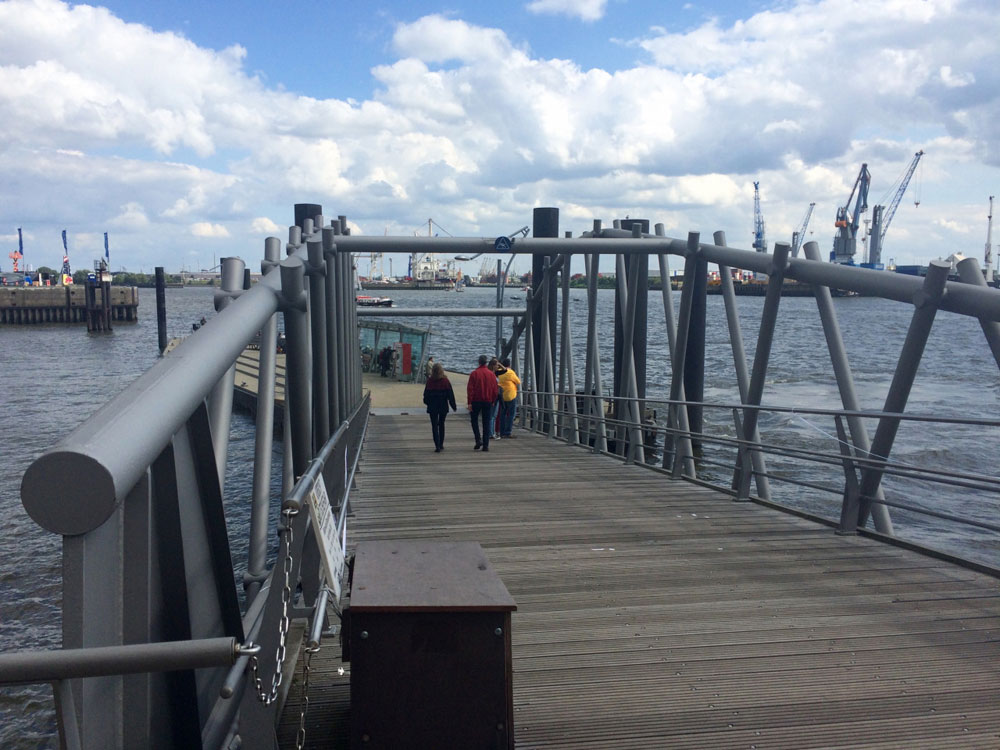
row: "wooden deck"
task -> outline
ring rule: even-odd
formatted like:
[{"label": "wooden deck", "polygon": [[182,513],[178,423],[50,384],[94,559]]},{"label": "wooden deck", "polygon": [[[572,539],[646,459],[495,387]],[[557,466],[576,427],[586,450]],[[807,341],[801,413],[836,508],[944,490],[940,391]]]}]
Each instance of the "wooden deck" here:
[{"label": "wooden deck", "polygon": [[[722,494],[524,432],[517,439],[492,442],[488,455],[473,450],[468,417],[449,417],[445,452],[434,454],[428,419],[422,416],[372,416],[348,540],[420,538],[479,541],[518,605],[513,621],[515,735],[518,748],[1000,748],[1000,587],[997,580],[926,556],[859,537],[838,537],[829,528],[750,503],[737,503]],[[331,638],[313,661],[307,731],[307,748],[346,747],[349,676],[339,674],[338,642]],[[301,703],[301,668],[293,684],[279,735],[282,747],[293,747]]]}]

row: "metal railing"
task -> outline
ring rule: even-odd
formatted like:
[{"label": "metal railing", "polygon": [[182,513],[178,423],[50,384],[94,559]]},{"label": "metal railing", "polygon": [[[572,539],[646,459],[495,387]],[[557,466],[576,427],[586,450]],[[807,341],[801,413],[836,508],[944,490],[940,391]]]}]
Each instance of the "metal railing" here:
[{"label": "metal railing", "polygon": [[[328,594],[308,504],[304,503],[322,476],[342,545],[352,483],[367,423],[369,400],[362,395],[351,256],[335,251],[347,219],[324,222],[319,206],[303,206],[305,213],[290,230],[284,260],[278,238],[266,239],[261,283],[246,289],[243,261],[225,258],[216,316],[28,468],[22,482],[22,501],[29,515],[43,527],[63,536],[63,650],[0,654],[0,684],[52,682],[62,747],[222,747],[238,736],[243,747],[273,747],[282,673],[298,657],[286,648],[290,620],[312,618],[310,637],[317,640],[327,621]],[[245,593],[246,609],[241,611],[223,502],[236,359],[260,333],[260,361]],[[272,497],[271,466],[274,447],[277,316],[282,315],[286,340],[286,378],[281,497]],[[269,512],[276,502],[282,507],[276,561],[268,564]]]},{"label": "metal railing", "polygon": [[[597,221],[593,232],[575,240],[535,240],[530,243],[556,255],[528,301],[529,313],[540,319],[540,326],[525,326],[522,426],[622,458],[625,462],[653,463],[648,437],[662,440],[656,464],[673,477],[705,482],[704,467],[726,470],[732,481],[708,483],[739,498],[773,503],[771,481],[840,496],[838,530],[843,534],[865,529],[870,520],[878,533],[898,540],[888,508],[895,508],[989,532],[1000,530],[995,522],[886,497],[883,478],[917,480],[925,496],[934,500],[935,487],[950,486],[980,493],[996,509],[1000,480],[994,475],[906,464],[890,460],[897,432],[902,423],[919,422],[996,429],[1000,421],[905,414],[906,405],[937,310],[948,310],[967,317],[982,330],[994,359],[1000,366],[1000,291],[987,287],[974,258],[958,263],[961,282],[947,280],[950,265],[933,261],[922,278],[820,262],[817,243],[805,244],[806,260],[788,258],[788,245],[777,244],[773,255],[728,249],[723,233],[715,233],[715,245],[702,245],[694,232],[685,241],[666,239],[659,224],[654,237],[637,231],[603,230]],[[762,404],[779,305],[786,278],[811,284],[843,409],[782,409]],[[862,411],[831,298],[830,287],[912,305],[912,317],[882,410]],[[704,379],[705,286],[698,281],[706,276],[708,261],[717,263],[740,403],[719,404],[685,396],[690,383],[699,391]],[[668,397],[653,397],[645,392],[646,297],[643,277],[627,259],[644,253],[657,256],[661,273],[665,333],[671,373]],[[608,253],[616,254],[616,312],[614,388],[604,387],[596,316],[599,258]],[[828,420],[832,451],[806,450],[761,434],[760,419],[767,414],[808,414]],[[731,272],[734,267],[768,274],[752,367],[747,363]],[[569,256],[585,252],[588,311],[584,354],[575,356],[569,315]],[[685,263],[676,323],[667,255],[683,254]],[[767,469],[769,460],[809,461],[811,470],[792,475]],[[997,575],[997,555],[984,562],[956,554],[962,561]],[[562,318],[557,337],[551,306],[561,285]],[[823,464],[838,469],[841,481],[813,478]],[[728,417],[703,428],[705,411],[724,410]],[[582,391],[573,372],[574,360],[584,359],[585,371]],[[645,412],[659,404],[666,416],[653,422]],[[712,455],[705,445],[729,448],[729,456]],[[689,342],[700,334],[701,352]],[[535,329],[542,336],[541,347],[533,340]],[[877,420],[872,437],[867,430],[871,420]],[[726,435],[720,425],[731,420]]]},{"label": "metal railing", "polygon": [[[63,536],[63,652],[0,657],[0,683],[53,682],[62,744],[68,747],[221,747],[238,738],[245,747],[273,747],[275,715],[289,662],[289,622],[310,617],[309,642],[318,645],[330,595],[322,580],[317,536],[306,501],[323,477],[341,541],[370,402],[363,397],[351,253],[367,251],[461,253],[489,252],[493,239],[352,237],[342,216],[327,226],[318,206],[297,206],[297,225],[290,228],[285,260],[277,238],[266,239],[262,282],[246,290],[242,260],[226,259],[218,315],[29,468],[21,485],[25,509],[41,526]],[[543,256],[524,308],[450,312],[515,318],[503,351],[518,372],[523,362],[522,426],[694,482],[710,483],[740,500],[777,503],[772,483],[841,497],[839,530],[895,535],[888,508],[921,512],[939,519],[962,520],[961,514],[904,501],[886,492],[884,478],[996,495],[998,478],[912,465],[890,459],[899,424],[922,418],[905,412],[907,400],[937,309],[959,313],[981,327],[995,359],[1000,363],[1000,291],[987,289],[974,260],[958,264],[964,283],[947,282],[948,266],[932,262],[925,279],[820,263],[816,243],[805,244],[807,259],[789,258],[788,245],[777,245],[772,255],[727,248],[721,232],[706,246],[695,232],[683,240],[642,233],[641,227],[602,229],[599,222],[581,238],[509,240],[509,251]],[[765,418],[788,411],[762,403],[782,287],[787,278],[812,284],[843,408],[793,413],[832,421],[833,449],[806,449],[775,437]],[[884,406],[876,413],[861,410],[830,296],[830,286],[912,305],[912,319]],[[259,332],[261,354],[244,609],[240,609],[223,500],[235,360]],[[709,261],[719,267],[740,402],[708,403],[698,393],[704,381],[704,281]],[[648,256],[659,261],[671,373],[669,395],[656,399],[645,392]],[[286,337],[286,390],[278,558],[268,565],[277,315],[282,315]],[[753,364],[745,357],[731,276],[732,267],[768,274]],[[596,312],[600,258],[616,255],[614,365],[607,383]],[[570,258],[584,254],[588,304],[581,390],[569,310]],[[667,256],[682,255],[686,266],[676,323]],[[843,480],[787,472],[781,462],[792,460],[843,474]],[[975,529],[996,533],[993,520],[966,518]],[[996,421],[953,419],[964,426],[996,427]],[[647,418],[649,404],[663,404],[663,417]],[[646,448],[650,433],[663,441],[658,453]],[[878,419],[870,437],[866,420]],[[413,310],[378,314],[420,315]]]}]

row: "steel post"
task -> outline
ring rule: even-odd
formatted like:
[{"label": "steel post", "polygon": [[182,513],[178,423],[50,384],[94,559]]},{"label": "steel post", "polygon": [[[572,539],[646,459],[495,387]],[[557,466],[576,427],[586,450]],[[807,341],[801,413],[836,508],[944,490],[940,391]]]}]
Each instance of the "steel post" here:
[{"label": "steel post", "polygon": [[346,410],[340,399],[340,390],[337,386],[337,380],[341,376],[339,354],[337,346],[337,328],[344,323],[338,315],[338,293],[337,256],[333,227],[323,227],[322,237],[326,270],[326,283],[324,289],[327,320],[326,324],[327,336],[326,350],[329,391],[329,418],[331,426],[339,424]]},{"label": "steel post", "polygon": [[[667,427],[670,428],[671,415],[676,412],[679,428],[686,436],[680,443],[665,432],[661,466],[665,469],[671,466],[676,457],[671,451],[675,451],[678,445],[688,451],[687,455],[681,457],[682,465],[692,478],[697,476],[697,469],[694,459],[690,440],[686,437],[690,432],[687,409],[675,409],[668,407]],[[672,369],[677,354],[677,328],[674,321],[673,298],[668,258],[666,254],[661,253],[657,256],[661,280],[661,289],[670,360],[669,365]],[[654,229],[657,236],[664,236],[664,224],[657,223]],[[679,400],[685,400],[684,381],[680,381]]]},{"label": "steel post", "polygon": [[163,267],[158,266],[154,268],[155,274],[156,300],[156,311],[158,338],[158,347],[161,355],[167,347],[166,314],[165,293],[165,279]]},{"label": "steel post", "polygon": [[[774,250],[761,317],[760,327],[748,391],[747,399],[743,402],[753,407],[759,406],[761,402],[777,318],[785,270],[790,252],[790,245],[786,243],[776,243]],[[755,408],[744,409],[743,433],[737,437],[745,443],[749,443],[757,430],[759,410]],[[736,468],[737,484],[737,499],[745,499],[749,497],[752,467],[745,464]],[[750,451],[756,451],[755,447],[751,446]]]},{"label": "steel post", "polygon": [[[261,330],[259,355],[254,465],[253,470],[250,530],[247,571],[244,575],[244,586],[248,605],[252,602],[267,574],[266,568],[268,541],[268,513],[270,502],[271,463],[273,448],[276,371],[277,327],[277,318],[272,314]],[[264,259],[261,265],[262,275],[266,275],[280,263],[280,240],[270,237],[265,240]]]},{"label": "steel post", "polygon": [[[958,262],[957,267],[961,280],[965,283],[980,287],[988,287],[987,283],[976,259],[970,257]],[[996,362],[1000,367],[1000,322],[992,321],[981,317],[979,320],[986,339]]]},{"label": "steel post", "polygon": [[[669,408],[668,430],[684,429],[681,424],[691,424],[688,415],[680,416],[680,411],[687,412],[687,405],[675,403],[684,400],[684,376],[694,291],[694,277],[698,266],[699,244],[699,232],[689,232],[677,327],[677,331],[673,361],[670,396],[671,404]],[[680,437],[681,445],[676,447],[677,439],[667,432],[664,449],[673,451],[674,459],[672,473],[675,478],[693,471],[693,462],[685,461],[685,457],[693,456],[692,442],[689,431],[685,430],[685,434]]]},{"label": "steel post", "polygon": [[[949,263],[942,261],[931,261],[920,293],[914,296],[914,312],[883,409],[886,414],[900,414],[904,411],[945,286],[950,267]],[[888,461],[899,424],[899,418],[890,416],[882,416],[879,421],[869,454],[862,457]],[[861,501],[857,525],[864,526],[883,475],[883,469],[870,467],[863,470],[860,489]]]},{"label": "steel post", "polygon": [[[843,407],[848,412],[860,412],[861,408],[846,350],[829,288],[821,284],[814,284],[813,289]],[[847,422],[853,444],[858,455],[868,455],[871,447],[868,431],[863,420],[857,416],[848,416]],[[877,530],[890,536],[894,533],[889,509],[881,504],[872,504],[871,513]],[[806,258],[818,262],[822,260],[818,244],[812,241],[804,244],[802,249]],[[847,514],[842,513],[840,531],[855,530],[857,515],[856,511],[849,521]],[[880,485],[875,492],[878,500],[885,499]]]},{"label": "steel post", "polygon": [[[749,389],[749,376],[743,339],[738,315],[737,304],[730,267],[724,264],[718,264],[736,376],[741,402],[746,403]],[[750,451],[749,455],[752,463],[758,495],[764,499],[770,499],[769,481],[766,475],[766,467],[763,455],[757,451]],[[713,236],[716,246],[726,246],[725,232],[717,231]],[[751,438],[755,444],[760,442],[759,428],[755,428]]]},{"label": "steel post", "polygon": [[542,377],[539,381],[543,383],[544,399],[544,419],[543,428],[550,438],[555,436],[556,429],[555,420],[556,415],[554,391],[555,383],[553,368],[554,348],[554,342],[552,336],[554,325],[552,318],[552,299],[554,295],[551,282],[553,273],[549,258],[546,258],[544,264],[542,318],[541,330],[543,339],[541,350],[542,366]]},{"label": "steel post", "polygon": [[308,259],[305,272],[308,279],[311,344],[312,350],[312,403],[315,450],[324,444],[330,435],[330,417],[329,380],[327,355],[326,304],[326,282],[322,243],[318,234],[313,234],[307,241]]},{"label": "steel post", "polygon": [[[232,410],[235,367],[235,362],[219,380],[209,396],[208,400],[213,447],[215,452],[220,487],[224,486]],[[222,260],[220,291],[215,296],[215,305],[217,312],[224,310],[243,289],[245,262],[238,258],[228,257]]]},{"label": "steel post", "polygon": [[313,434],[311,418],[312,414],[311,397],[311,359],[307,297],[304,286],[304,262],[295,255],[284,260],[280,265],[284,323],[287,344],[286,353],[286,385],[285,394],[291,433],[293,474],[296,478],[304,472],[312,455]]}]

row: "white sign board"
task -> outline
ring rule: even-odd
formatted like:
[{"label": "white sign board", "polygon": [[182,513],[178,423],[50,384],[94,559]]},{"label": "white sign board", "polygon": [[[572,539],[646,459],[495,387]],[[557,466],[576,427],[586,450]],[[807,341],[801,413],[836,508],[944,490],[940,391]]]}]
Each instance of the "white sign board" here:
[{"label": "white sign board", "polygon": [[336,524],[323,478],[320,474],[307,498],[312,516],[312,522],[317,538],[327,580],[333,589],[337,603],[341,596],[341,583],[345,562],[346,526],[343,539],[338,538]]}]

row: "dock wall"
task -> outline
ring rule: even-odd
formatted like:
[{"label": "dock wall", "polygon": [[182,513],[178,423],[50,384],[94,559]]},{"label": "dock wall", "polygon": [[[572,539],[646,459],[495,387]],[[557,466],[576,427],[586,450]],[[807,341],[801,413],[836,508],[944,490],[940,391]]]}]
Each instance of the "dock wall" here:
[{"label": "dock wall", "polygon": [[[64,287],[0,287],[0,324],[17,325],[52,323],[85,324],[87,319],[86,285],[72,285]],[[111,317],[113,321],[134,322],[138,320],[138,289],[134,287],[112,286],[110,290],[110,305]],[[103,290],[99,287],[95,290],[98,308],[103,307]]]}]

